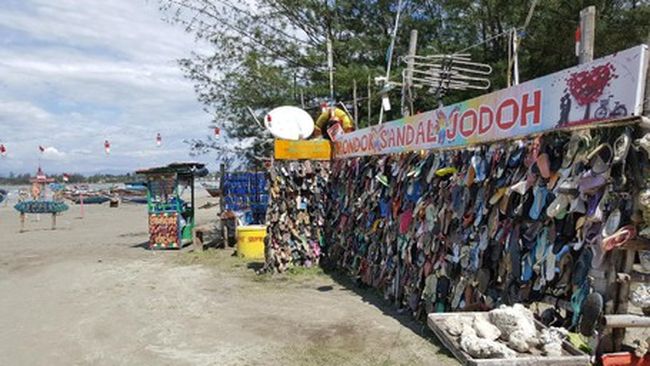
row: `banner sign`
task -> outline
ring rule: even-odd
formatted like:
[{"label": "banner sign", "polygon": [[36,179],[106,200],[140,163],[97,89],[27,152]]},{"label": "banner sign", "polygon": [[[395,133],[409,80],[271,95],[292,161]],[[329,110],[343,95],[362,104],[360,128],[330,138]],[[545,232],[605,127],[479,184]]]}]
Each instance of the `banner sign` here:
[{"label": "banner sign", "polygon": [[153,213],[149,215],[149,224],[150,246],[155,247],[172,248],[179,247],[180,240],[178,217],[178,213]]},{"label": "banner sign", "polygon": [[647,63],[648,46],[641,45],[599,59],[502,90],[427,112],[385,123],[338,136],[334,144],[334,158],[396,153],[413,150],[423,150],[455,147],[521,137],[528,135],[562,128],[608,121],[641,114]]},{"label": "banner sign", "polygon": [[274,144],[274,158],[278,160],[331,160],[331,144],[329,140],[320,139],[314,140],[291,140],[275,139]]}]

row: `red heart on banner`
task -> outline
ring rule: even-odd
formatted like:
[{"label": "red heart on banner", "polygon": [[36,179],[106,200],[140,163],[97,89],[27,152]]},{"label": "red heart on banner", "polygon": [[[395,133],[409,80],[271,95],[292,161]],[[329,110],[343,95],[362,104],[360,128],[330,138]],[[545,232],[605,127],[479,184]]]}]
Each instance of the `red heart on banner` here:
[{"label": "red heart on banner", "polygon": [[613,78],[617,77],[614,73],[615,69],[613,65],[608,63],[593,68],[589,71],[583,71],[571,74],[569,79],[567,81],[567,85],[570,93],[580,105],[586,105],[597,101],[600,96],[602,95],[605,88]]}]

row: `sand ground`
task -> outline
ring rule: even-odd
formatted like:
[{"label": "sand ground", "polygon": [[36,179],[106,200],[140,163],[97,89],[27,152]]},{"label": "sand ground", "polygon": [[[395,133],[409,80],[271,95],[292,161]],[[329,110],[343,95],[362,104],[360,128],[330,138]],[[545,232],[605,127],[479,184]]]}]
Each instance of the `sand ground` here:
[{"label": "sand ground", "polygon": [[[29,218],[26,233],[19,233],[18,215],[10,206],[0,207],[0,365],[390,365],[434,365],[457,364],[436,342],[424,327],[388,307],[371,291],[361,290],[340,276],[332,277],[317,270],[303,271],[281,276],[256,276],[252,271],[256,264],[231,256],[232,250],[214,250],[196,254],[187,248],[180,252],[159,252],[146,250],[147,234],[146,207],[136,205],[123,205],[117,209],[104,206],[86,206],[84,219],[80,219],[77,205],[58,218],[58,230],[50,230],[50,217]],[[201,223],[214,222],[216,213],[212,210],[197,210]]]}]

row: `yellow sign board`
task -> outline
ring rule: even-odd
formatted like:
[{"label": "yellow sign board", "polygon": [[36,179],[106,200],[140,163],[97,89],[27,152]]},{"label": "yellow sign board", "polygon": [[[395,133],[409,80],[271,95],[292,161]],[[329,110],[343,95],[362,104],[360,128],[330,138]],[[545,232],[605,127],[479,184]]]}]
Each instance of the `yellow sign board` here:
[{"label": "yellow sign board", "polygon": [[274,150],[274,158],[280,160],[331,160],[331,142],[328,140],[300,140],[296,141],[290,140],[275,139]]}]

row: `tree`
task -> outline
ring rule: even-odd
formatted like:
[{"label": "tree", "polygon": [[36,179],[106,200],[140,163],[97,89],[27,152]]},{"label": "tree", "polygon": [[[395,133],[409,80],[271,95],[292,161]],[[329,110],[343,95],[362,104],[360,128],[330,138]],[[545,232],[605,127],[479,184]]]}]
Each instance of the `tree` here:
[{"label": "tree", "polygon": [[[225,144],[210,138],[190,141],[195,153],[216,150],[229,160],[244,155],[252,164],[260,163],[259,157],[269,156],[271,146],[267,137],[248,112],[248,106],[260,117],[271,108],[286,104],[301,105],[303,95],[307,110],[317,117],[319,103],[329,96],[326,47],[328,37],[332,42],[336,70],[335,75],[336,97],[337,101],[351,101],[353,80],[357,81],[364,96],[366,80],[385,74],[386,54],[398,4],[398,0],[258,0],[253,7],[246,0],[161,0],[161,10],[170,15],[170,19],[213,47],[209,54],[195,53],[180,61],[180,65],[195,85],[198,98],[213,117],[213,123],[226,131]],[[505,88],[508,62],[508,30],[517,28],[521,38],[519,57],[521,80],[532,79],[576,64],[573,40],[581,8],[594,4],[597,9],[596,58],[644,42],[650,27],[650,5],[642,0],[603,0],[587,1],[551,0],[539,1],[526,28],[522,29],[534,0],[405,0],[395,48],[391,80],[400,81],[404,64],[396,58],[407,53],[410,29],[419,30],[418,54],[451,53],[466,49],[477,62],[489,63],[493,68],[492,89]],[[379,100],[373,85],[372,111],[368,112],[365,102],[360,104],[359,127],[377,123]],[[436,99],[420,90],[415,106],[417,110],[429,110],[437,105]],[[451,103],[475,96],[480,92],[457,92],[446,95],[444,102]],[[387,114],[387,120],[399,118],[399,107]],[[399,100],[398,89],[390,95],[393,101]]]}]

